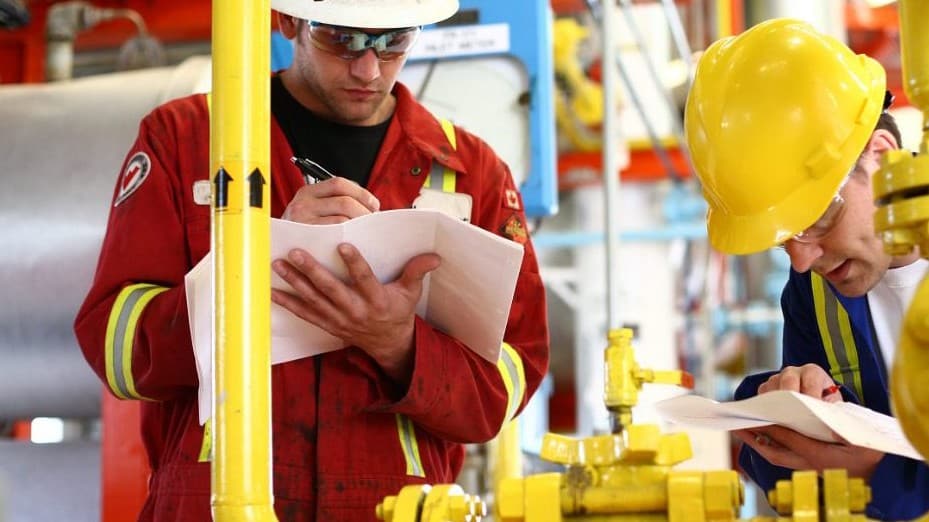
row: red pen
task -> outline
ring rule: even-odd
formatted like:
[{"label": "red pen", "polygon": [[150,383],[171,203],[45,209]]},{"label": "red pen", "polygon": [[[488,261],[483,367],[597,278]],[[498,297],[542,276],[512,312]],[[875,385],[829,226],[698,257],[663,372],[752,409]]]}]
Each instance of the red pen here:
[{"label": "red pen", "polygon": [[833,385],[824,389],[822,393],[822,397],[824,398],[840,391],[840,387],[837,385]]}]

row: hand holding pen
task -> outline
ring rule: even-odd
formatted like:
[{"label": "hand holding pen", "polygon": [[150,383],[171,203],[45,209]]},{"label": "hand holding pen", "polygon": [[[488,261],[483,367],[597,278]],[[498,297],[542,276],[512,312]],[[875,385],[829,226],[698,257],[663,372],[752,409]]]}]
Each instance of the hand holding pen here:
[{"label": "hand holding pen", "polygon": [[309,159],[303,158],[292,157],[291,160],[300,170],[304,177],[308,185],[318,183],[336,177],[336,176],[317,163]]},{"label": "hand holding pen", "polygon": [[376,197],[363,187],[348,179],[337,176],[312,160],[294,157],[290,160],[298,167],[307,185],[297,191],[282,215],[282,219],[308,224],[335,224],[378,211],[381,205]]}]

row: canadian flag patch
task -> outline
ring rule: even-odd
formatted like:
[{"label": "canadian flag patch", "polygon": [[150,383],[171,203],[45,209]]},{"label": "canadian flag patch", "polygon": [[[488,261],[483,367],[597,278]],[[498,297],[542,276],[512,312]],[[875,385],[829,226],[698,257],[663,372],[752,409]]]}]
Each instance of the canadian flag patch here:
[{"label": "canadian flag patch", "polygon": [[151,166],[151,162],[149,156],[144,152],[141,151],[134,154],[129,160],[125,169],[121,175],[118,182],[118,191],[114,203],[114,207],[120,204],[136,191],[147,178],[150,172]]},{"label": "canadian flag patch", "polygon": [[506,207],[515,210],[520,210],[521,207],[518,194],[516,190],[510,189],[505,189],[505,203]]}]

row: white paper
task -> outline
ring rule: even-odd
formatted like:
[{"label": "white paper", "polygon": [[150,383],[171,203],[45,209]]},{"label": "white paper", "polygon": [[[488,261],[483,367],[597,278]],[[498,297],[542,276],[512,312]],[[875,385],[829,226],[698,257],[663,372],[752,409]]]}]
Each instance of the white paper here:
[{"label": "white paper", "polygon": [[[523,254],[523,246],[434,210],[403,209],[378,212],[335,225],[307,225],[276,219],[271,219],[271,260],[284,258],[291,249],[301,247],[340,278],[347,278],[347,270],[335,248],[341,243],[351,243],[362,253],[381,283],[392,281],[400,274],[407,261],[418,254],[434,252],[441,257],[441,265],[424,279],[423,293],[416,309],[417,314],[436,328],[459,340],[480,356],[493,363],[497,363]],[[211,277],[212,255],[208,255],[185,276],[190,329],[200,382],[199,403],[201,425],[212,414],[212,343],[213,297]],[[275,364],[344,348],[346,343],[272,303],[271,308],[271,361]],[[288,291],[289,285],[272,272],[272,287]]]},{"label": "white paper", "polygon": [[833,442],[843,439],[850,444],[904,456],[919,460],[925,460],[906,438],[897,419],[855,404],[846,402],[830,403],[805,395],[788,391],[776,391],[758,395],[745,400],[722,403],[694,395],[681,396],[656,403],[656,409],[666,420],[688,426],[721,430],[738,430],[775,424],[786,427],[817,440]]}]

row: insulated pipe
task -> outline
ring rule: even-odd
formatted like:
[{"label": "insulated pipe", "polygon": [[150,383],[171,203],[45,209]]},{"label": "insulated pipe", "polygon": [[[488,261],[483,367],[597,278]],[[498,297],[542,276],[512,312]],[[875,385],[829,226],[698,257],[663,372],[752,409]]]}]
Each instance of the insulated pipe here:
[{"label": "insulated pipe", "polygon": [[270,86],[267,72],[270,68],[270,1],[222,0],[213,4],[213,87],[211,114],[212,241],[214,256],[215,315],[213,324],[214,354],[212,457],[212,516],[216,522],[276,521],[272,496],[270,314]]},{"label": "insulated pipe", "polygon": [[73,332],[74,317],[93,279],[116,179],[123,161],[137,133],[140,120],[162,101],[209,89],[210,59],[196,56],[177,66],[87,77],[65,82],[0,86],[0,242],[0,385],[0,419],[25,419],[34,417],[99,418],[101,384],[82,356]]}]

